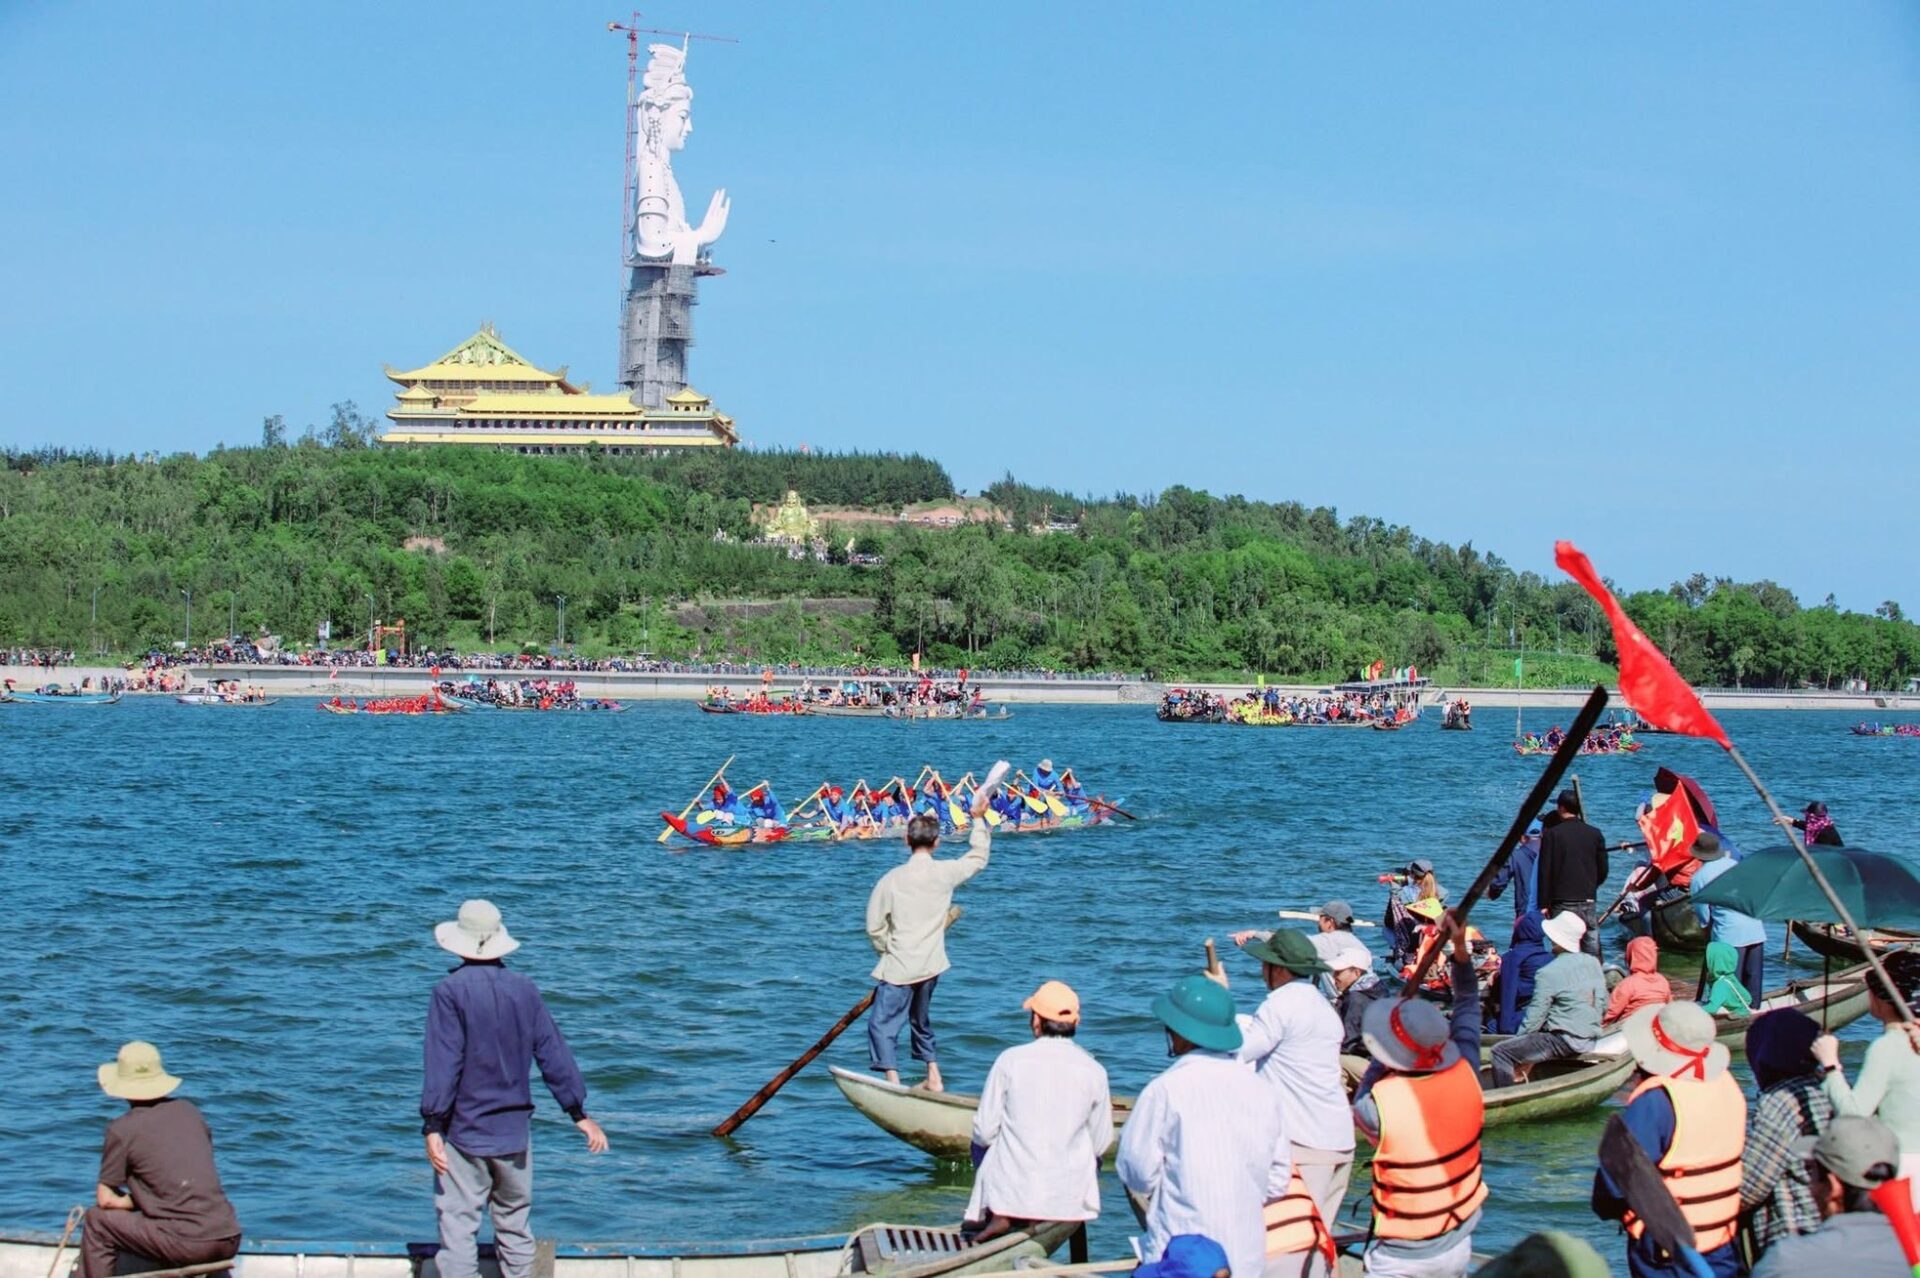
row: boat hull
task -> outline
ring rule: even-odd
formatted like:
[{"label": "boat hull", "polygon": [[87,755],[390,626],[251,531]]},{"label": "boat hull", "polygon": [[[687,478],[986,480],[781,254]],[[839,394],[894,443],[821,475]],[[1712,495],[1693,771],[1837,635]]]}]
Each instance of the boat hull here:
[{"label": "boat hull", "polygon": [[[1009,1270],[1046,1259],[1079,1227],[1078,1222],[1047,1222],[979,1244],[970,1244],[955,1228],[873,1225],[850,1235],[822,1235],[741,1243],[651,1247],[612,1243],[556,1246],[552,1266],[553,1278],[836,1278],[840,1275],[869,1274],[879,1278],[954,1278]],[[244,1245],[231,1268],[236,1278],[437,1278],[437,1242],[379,1246],[264,1242]],[[62,1249],[56,1236],[0,1234],[0,1278],[43,1278],[78,1259],[72,1241]],[[493,1246],[481,1248],[482,1278],[501,1278]]]},{"label": "boat hull", "polygon": [[[1793,937],[1824,957],[1850,964],[1866,963],[1865,947],[1855,936],[1838,934],[1823,925],[1795,921],[1789,925]],[[1920,944],[1920,933],[1890,929],[1867,929],[1869,941],[1877,953],[1884,954],[1889,949]]]},{"label": "boat hull", "polygon": [[1708,938],[1697,918],[1689,895],[1655,905],[1653,909],[1630,914],[1623,912],[1618,916],[1622,927],[1635,936],[1650,936],[1662,950],[1696,953],[1704,951]]},{"label": "boat hull", "polygon": [[18,704],[33,704],[75,706],[95,706],[117,704],[121,698],[121,693],[60,695],[26,692],[13,692],[0,697],[0,701]]}]

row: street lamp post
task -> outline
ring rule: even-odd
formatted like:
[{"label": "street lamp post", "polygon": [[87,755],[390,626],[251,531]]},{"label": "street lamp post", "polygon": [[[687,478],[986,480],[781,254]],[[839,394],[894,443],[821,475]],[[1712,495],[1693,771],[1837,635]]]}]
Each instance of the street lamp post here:
[{"label": "street lamp post", "polygon": [[185,602],[185,641],[183,646],[186,650],[191,650],[191,611],[192,593],[190,589],[182,589],[181,593]]},{"label": "street lamp post", "polygon": [[565,618],[566,598],[564,594],[556,595],[556,650],[564,648]]},{"label": "street lamp post", "polygon": [[97,584],[92,591],[92,599],[90,623],[90,637],[94,654],[98,656],[100,649],[97,632],[97,607],[98,595],[103,587]]},{"label": "street lamp post", "polygon": [[377,642],[376,630],[377,626],[377,619],[375,615],[376,600],[372,593],[367,593],[365,598],[369,606],[369,623],[367,647],[367,652],[372,652],[376,646]]},{"label": "street lamp post", "polygon": [[235,632],[236,597],[234,592],[229,590],[229,625],[227,635],[229,643],[231,643]]}]

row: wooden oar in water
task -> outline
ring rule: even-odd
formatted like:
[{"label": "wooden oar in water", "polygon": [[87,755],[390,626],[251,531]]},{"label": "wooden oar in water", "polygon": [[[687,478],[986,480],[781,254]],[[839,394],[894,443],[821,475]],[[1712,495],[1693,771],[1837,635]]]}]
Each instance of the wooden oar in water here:
[{"label": "wooden oar in water", "polygon": [[1093,806],[1104,809],[1130,820],[1139,820],[1137,816],[1114,804],[1099,798],[1089,797],[1088,802]]},{"label": "wooden oar in water", "polygon": [[[1317,922],[1322,916],[1317,912],[1311,911],[1282,909],[1277,912],[1277,917],[1290,920]],[[1373,928],[1380,926],[1377,922],[1370,920],[1355,918],[1349,926]]]},{"label": "wooden oar in water", "polygon": [[[875,990],[871,989],[810,1047],[754,1094],[748,1101],[710,1132],[717,1137],[726,1137],[752,1117],[788,1082],[817,1057],[855,1022],[870,1009],[875,997]],[[949,909],[944,926],[949,928],[963,913],[961,907],[954,906]]]}]

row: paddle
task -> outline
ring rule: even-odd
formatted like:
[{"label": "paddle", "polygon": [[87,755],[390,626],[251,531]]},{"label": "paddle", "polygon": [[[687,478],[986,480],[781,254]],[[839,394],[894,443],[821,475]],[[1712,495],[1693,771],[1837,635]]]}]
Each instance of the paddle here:
[{"label": "paddle", "polygon": [[[1319,913],[1311,911],[1281,909],[1277,911],[1277,916],[1282,919],[1317,922],[1322,917]],[[1375,921],[1361,919],[1354,919],[1350,926],[1372,928],[1380,926]]]},{"label": "paddle", "polygon": [[1130,820],[1139,820],[1137,816],[1101,798],[1088,798],[1089,805],[1105,809]]},{"label": "paddle", "polygon": [[1654,1245],[1678,1260],[1682,1269],[1700,1278],[1711,1278],[1712,1272],[1697,1249],[1695,1234],[1652,1159],[1627,1127],[1618,1112],[1609,1118],[1599,1148],[1599,1165],[1643,1224]]},{"label": "paddle", "polygon": [[[1463,926],[1471,909],[1524,837],[1527,827],[1579,753],[1581,744],[1606,706],[1608,695],[1604,687],[1596,685],[1544,771],[1521,806],[1501,843],[1458,904],[1447,911]],[[1426,975],[1445,947],[1435,944],[1429,946],[1403,987],[1402,998],[1413,997],[1421,987]]]},{"label": "paddle", "polygon": [[[730,755],[708,782],[697,790],[696,794],[679,815],[680,820],[684,821],[688,815],[699,802],[700,796],[708,792],[713,785],[720,780],[737,755]],[[657,842],[665,843],[674,831],[670,827],[658,836]]]},{"label": "paddle", "polygon": [[[865,995],[842,1016],[810,1047],[760,1089],[743,1105],[710,1132],[714,1137],[727,1137],[759,1111],[782,1088],[808,1064],[816,1058],[870,1008],[874,1000],[875,990],[870,988]],[[952,906],[948,911],[945,926],[950,928],[963,912],[960,906]]]}]

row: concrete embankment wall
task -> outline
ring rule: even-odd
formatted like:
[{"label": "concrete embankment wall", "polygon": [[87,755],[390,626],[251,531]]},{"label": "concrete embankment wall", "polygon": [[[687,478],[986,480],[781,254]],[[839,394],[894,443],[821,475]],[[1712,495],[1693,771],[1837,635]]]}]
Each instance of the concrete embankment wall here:
[{"label": "concrete embankment wall", "polygon": [[[235,678],[283,696],[393,696],[418,694],[433,681],[429,671],[386,667],[345,667],[331,680],[329,667],[209,665],[190,668],[196,686],[214,678]],[[585,671],[552,673],[547,677],[576,679],[585,694],[629,700],[698,700],[710,686],[724,685],[743,696],[760,688],[758,676],[663,672],[647,674]],[[976,679],[991,701],[1068,704],[1155,704],[1167,686],[1136,681],[1021,678]],[[1888,711],[1920,710],[1920,695],[1754,690],[1707,690],[1702,697],[1711,710],[1845,710],[1868,720]],[[1585,699],[1584,689],[1432,689],[1422,699],[1430,706],[1463,694],[1478,708],[1574,708]],[[96,680],[126,676],[124,668],[106,666],[61,666],[50,675],[37,668],[0,665],[0,678],[12,678],[17,688],[28,689],[51,680],[70,685],[90,675]],[[1213,691],[1229,697],[1245,694],[1251,683],[1182,685],[1190,689]],[[1326,691],[1325,685],[1274,684],[1282,695],[1312,695]],[[776,677],[775,692],[798,688],[798,677]],[[447,670],[442,676],[462,680],[468,672]],[[815,685],[831,682],[830,676],[815,676]],[[472,672],[484,681],[489,672]],[[1614,688],[1614,705],[1623,707]]]}]

